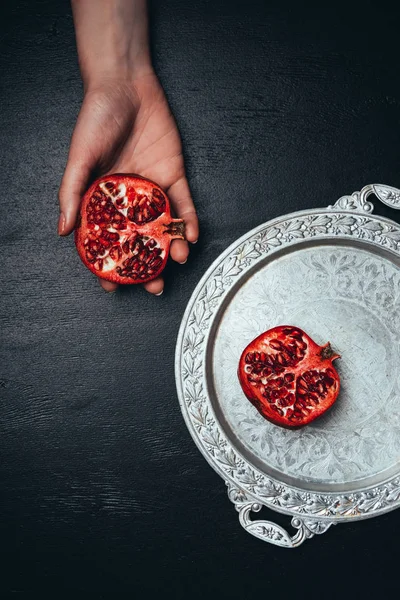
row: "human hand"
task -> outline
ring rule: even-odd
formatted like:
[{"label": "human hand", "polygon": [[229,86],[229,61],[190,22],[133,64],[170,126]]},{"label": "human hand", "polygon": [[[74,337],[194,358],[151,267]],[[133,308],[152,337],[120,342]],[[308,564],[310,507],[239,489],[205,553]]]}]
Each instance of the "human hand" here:
[{"label": "human hand", "polygon": [[[155,181],[168,194],[172,209],[186,224],[186,240],[194,243],[198,237],[198,222],[185,173],[180,136],[162,88],[151,66],[148,44],[146,0],[72,0],[72,4],[80,65],[85,88],[85,96],[72,137],[68,159],[59,194],[60,204],[59,233],[66,236],[74,229],[82,196],[92,181],[98,177],[114,172],[137,174]],[[178,262],[185,263],[189,252],[188,242],[174,239],[169,255]],[[152,294],[162,294],[164,282],[160,277],[143,285]],[[101,286],[107,291],[116,290],[116,284],[100,279]]]},{"label": "human hand", "polygon": [[[150,71],[134,81],[122,81],[107,79],[96,83],[95,87],[87,90],[72,138],[68,160],[60,189],[60,212],[59,233],[64,236],[72,231],[76,222],[82,196],[93,179],[111,172],[137,173],[158,183],[167,193],[176,216],[185,220],[187,241],[196,242],[198,235],[198,222],[185,173],[179,132],[161,86],[155,74]],[[175,239],[171,247],[171,257],[179,263],[186,262],[189,251],[187,242]],[[163,289],[163,281],[160,277],[143,285],[150,293],[159,294]],[[107,291],[116,290],[116,284],[100,279],[101,286]]]}]

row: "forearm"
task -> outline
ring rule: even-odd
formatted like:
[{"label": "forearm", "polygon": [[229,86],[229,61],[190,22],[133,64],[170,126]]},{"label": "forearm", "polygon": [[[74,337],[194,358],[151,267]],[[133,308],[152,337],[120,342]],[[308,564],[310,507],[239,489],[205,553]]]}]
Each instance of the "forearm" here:
[{"label": "forearm", "polygon": [[147,4],[146,0],[71,0],[75,27],[79,60],[83,80],[86,88],[96,84],[96,81],[113,78],[129,80],[151,71],[151,63],[149,50],[148,37]]}]

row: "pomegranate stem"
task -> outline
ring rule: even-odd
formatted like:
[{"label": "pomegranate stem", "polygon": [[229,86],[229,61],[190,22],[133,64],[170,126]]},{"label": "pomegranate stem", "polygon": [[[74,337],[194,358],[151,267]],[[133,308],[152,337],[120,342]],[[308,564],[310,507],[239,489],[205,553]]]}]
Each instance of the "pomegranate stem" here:
[{"label": "pomegranate stem", "polygon": [[172,219],[170,223],[165,226],[164,232],[171,236],[173,239],[177,238],[181,239],[185,239],[185,222],[181,219]]},{"label": "pomegranate stem", "polygon": [[341,357],[336,353],[335,353],[331,346],[329,342],[321,349],[320,355],[323,360],[334,360]]}]

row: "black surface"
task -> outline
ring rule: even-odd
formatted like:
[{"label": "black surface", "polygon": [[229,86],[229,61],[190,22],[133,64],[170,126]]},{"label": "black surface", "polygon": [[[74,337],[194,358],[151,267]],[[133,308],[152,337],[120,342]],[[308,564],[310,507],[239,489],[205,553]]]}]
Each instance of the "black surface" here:
[{"label": "black surface", "polygon": [[177,119],[183,138],[189,179],[201,221],[201,238],[185,266],[169,266],[165,294],[157,299],[134,287],[109,295],[103,292],[76,255],[72,238],[59,239],[56,234],[58,188],[82,95],[69,2],[20,0],[4,2],[0,48],[1,73],[2,263],[1,315],[0,544],[1,550],[0,597],[99,598],[151,597],[194,598],[324,597],[387,596],[397,590],[399,511],[367,521],[340,525],[294,551],[279,549],[252,538],[241,529],[223,483],[198,452],[183,423],[175,391],[173,354],[182,313],[200,276],[222,250],[243,233],[274,216],[302,208],[324,206],[370,182],[381,182],[400,186],[399,153],[400,141],[399,14],[379,3],[314,4],[301,7],[295,2],[173,0],[153,2],[151,13],[154,62]]}]

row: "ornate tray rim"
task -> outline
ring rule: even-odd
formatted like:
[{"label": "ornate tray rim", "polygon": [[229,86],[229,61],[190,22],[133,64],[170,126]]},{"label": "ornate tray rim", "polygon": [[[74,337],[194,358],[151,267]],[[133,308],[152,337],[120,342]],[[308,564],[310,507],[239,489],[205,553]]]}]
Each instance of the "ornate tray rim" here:
[{"label": "ornate tray rim", "polygon": [[[211,400],[206,396],[203,364],[207,347],[207,333],[212,327],[212,323],[237,276],[242,276],[263,258],[305,240],[327,241],[341,239],[361,240],[372,247],[383,249],[400,258],[400,226],[393,220],[372,214],[373,206],[367,199],[372,193],[384,203],[394,208],[400,208],[400,190],[381,184],[372,184],[349,196],[343,196],[334,205],[327,208],[302,210],[278,217],[260,225],[238,238],[210,265],[193,292],[186,308],[177,339],[175,369],[178,396],[183,417],[195,443],[212,468],[226,481],[229,496],[239,513],[239,521],[246,530],[257,537],[283,547],[296,547],[306,539],[327,530],[333,523],[370,518],[397,508],[400,504],[400,474],[388,478],[384,483],[352,492],[340,493],[308,491],[282,482],[260,471],[248,462],[227,438],[214,413]],[[258,512],[262,506],[293,516],[292,526],[299,531],[293,536],[271,521],[251,520],[251,512]]]}]

